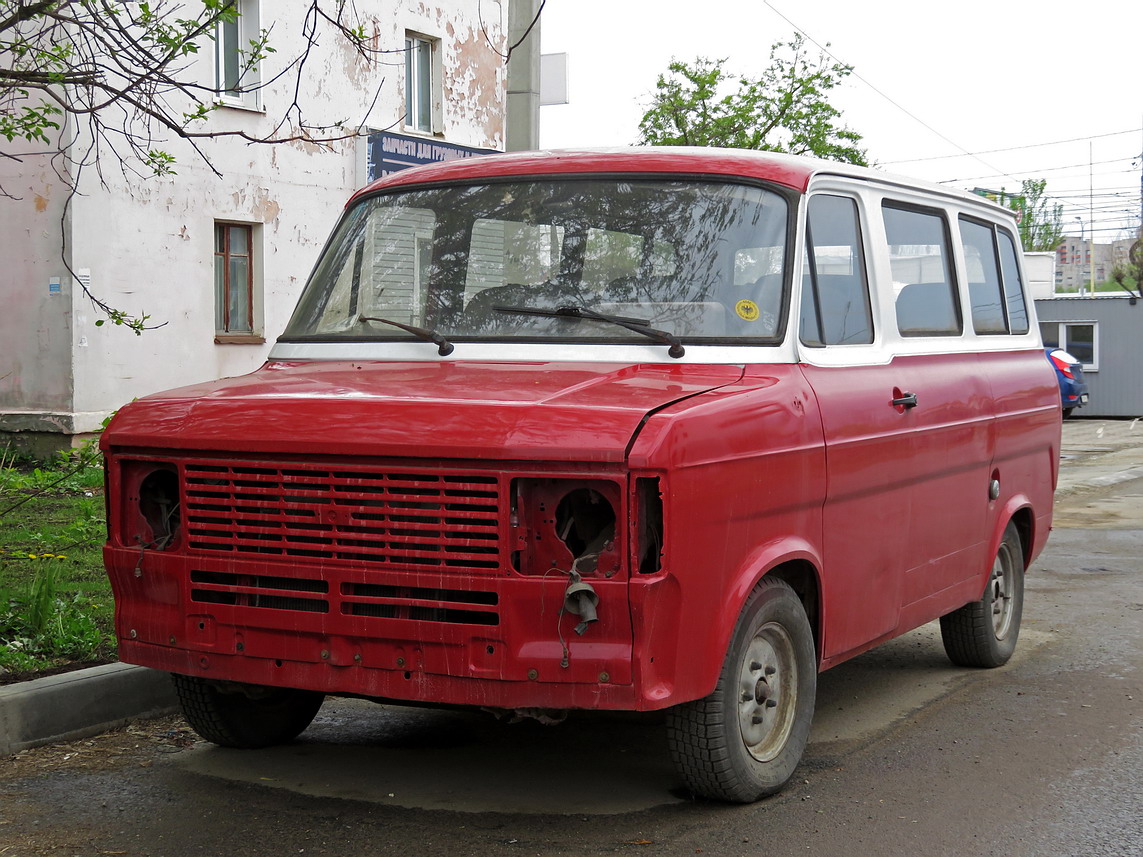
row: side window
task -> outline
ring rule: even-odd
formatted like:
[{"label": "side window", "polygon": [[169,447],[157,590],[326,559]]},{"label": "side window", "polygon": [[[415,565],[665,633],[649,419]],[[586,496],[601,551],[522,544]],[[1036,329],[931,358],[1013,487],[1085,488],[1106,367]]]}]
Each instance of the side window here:
[{"label": "side window", "polygon": [[1020,277],[1016,244],[1010,233],[998,230],[998,239],[1006,302],[1011,334],[1023,334],[1029,332],[1029,322],[1022,281]]},{"label": "side window", "polygon": [[970,296],[973,330],[979,334],[1003,334],[1008,332],[1000,274],[1000,268],[994,239],[995,233],[991,225],[961,218],[960,229]]},{"label": "side window", "polygon": [[892,273],[898,331],[904,336],[957,335],[963,330],[952,271],[949,232],[943,215],[934,212],[886,204],[882,207]]},{"label": "side window", "polygon": [[850,198],[828,195],[816,195],[810,199],[808,209],[806,251],[799,333],[802,342],[808,345],[872,344],[874,335],[867,277],[856,203]]}]

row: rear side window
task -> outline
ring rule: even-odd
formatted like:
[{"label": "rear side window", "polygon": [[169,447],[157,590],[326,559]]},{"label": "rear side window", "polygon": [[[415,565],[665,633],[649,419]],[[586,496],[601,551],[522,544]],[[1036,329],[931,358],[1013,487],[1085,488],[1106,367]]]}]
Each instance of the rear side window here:
[{"label": "rear side window", "polygon": [[981,334],[1027,333],[1029,329],[1028,320],[1014,241],[1010,234],[1000,230],[992,224],[961,218],[961,235],[970,295],[974,331]]},{"label": "rear side window", "polygon": [[949,231],[944,215],[931,211],[902,207],[887,203],[882,207],[892,273],[898,331],[905,336],[959,335],[962,328],[951,264]]},{"label": "rear side window", "polygon": [[960,229],[970,296],[972,320],[974,331],[979,334],[1007,334],[1008,329],[994,229],[990,225],[962,218],[960,222]]},{"label": "rear side window", "polygon": [[860,234],[857,207],[853,199],[831,195],[818,195],[809,199],[806,250],[800,321],[800,339],[807,345],[867,344],[873,342],[874,335],[864,252]]},{"label": "rear side window", "polygon": [[998,230],[998,240],[1006,301],[1011,334],[1023,334],[1029,332],[1029,322],[1022,281],[1020,277],[1016,243],[1010,233]]}]

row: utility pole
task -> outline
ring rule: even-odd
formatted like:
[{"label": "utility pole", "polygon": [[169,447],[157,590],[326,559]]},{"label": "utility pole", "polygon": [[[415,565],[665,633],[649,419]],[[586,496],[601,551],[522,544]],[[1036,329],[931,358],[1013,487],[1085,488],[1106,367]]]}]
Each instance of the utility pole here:
[{"label": "utility pole", "polygon": [[1095,270],[1096,264],[1095,241],[1094,201],[1093,178],[1093,144],[1089,139],[1089,221],[1091,225],[1090,266],[1090,297],[1094,297],[1096,292],[1096,283]]},{"label": "utility pole", "polygon": [[508,60],[507,77],[508,90],[506,144],[506,151],[523,151],[539,149],[540,63],[540,11],[543,4],[538,0],[509,0],[509,39],[510,55]]}]

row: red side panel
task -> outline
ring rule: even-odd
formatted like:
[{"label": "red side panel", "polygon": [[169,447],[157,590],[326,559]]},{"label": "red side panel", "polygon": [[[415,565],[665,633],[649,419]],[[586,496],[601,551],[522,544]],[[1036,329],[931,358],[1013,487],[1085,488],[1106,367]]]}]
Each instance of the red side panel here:
[{"label": "red side panel", "polygon": [[817,403],[796,365],[751,366],[742,382],[675,405],[655,415],[640,434],[629,456],[631,466],[665,473],[665,523],[664,578],[633,576],[632,597],[637,664],[646,697],[677,702],[709,694],[716,682],[727,643],[744,601],[766,569],[785,561],[802,560],[810,567],[820,564],[815,547],[821,539],[821,513],[826,487],[826,470]]}]

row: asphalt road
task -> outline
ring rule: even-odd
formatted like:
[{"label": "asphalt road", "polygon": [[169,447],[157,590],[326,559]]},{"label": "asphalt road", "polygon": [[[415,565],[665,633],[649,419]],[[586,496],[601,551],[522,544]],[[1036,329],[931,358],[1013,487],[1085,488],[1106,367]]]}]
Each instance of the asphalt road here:
[{"label": "asphalt road", "polygon": [[84,742],[32,750],[0,763],[0,855],[206,855],[583,855],[620,852],[654,855],[1036,855],[1143,855],[1143,430],[1127,423],[1069,423],[1056,529],[1029,577],[1021,643],[1014,661],[1000,670],[974,671],[951,667],[932,627],[923,628],[822,675],[814,733],[803,765],[787,792],[753,806],[733,807],[692,801],[681,791],[666,756],[660,719],[646,716],[577,717],[560,726],[498,723],[487,715],[384,707],[349,701],[329,702],[313,727],[293,746],[249,753],[197,744],[175,720],[160,721]]}]

